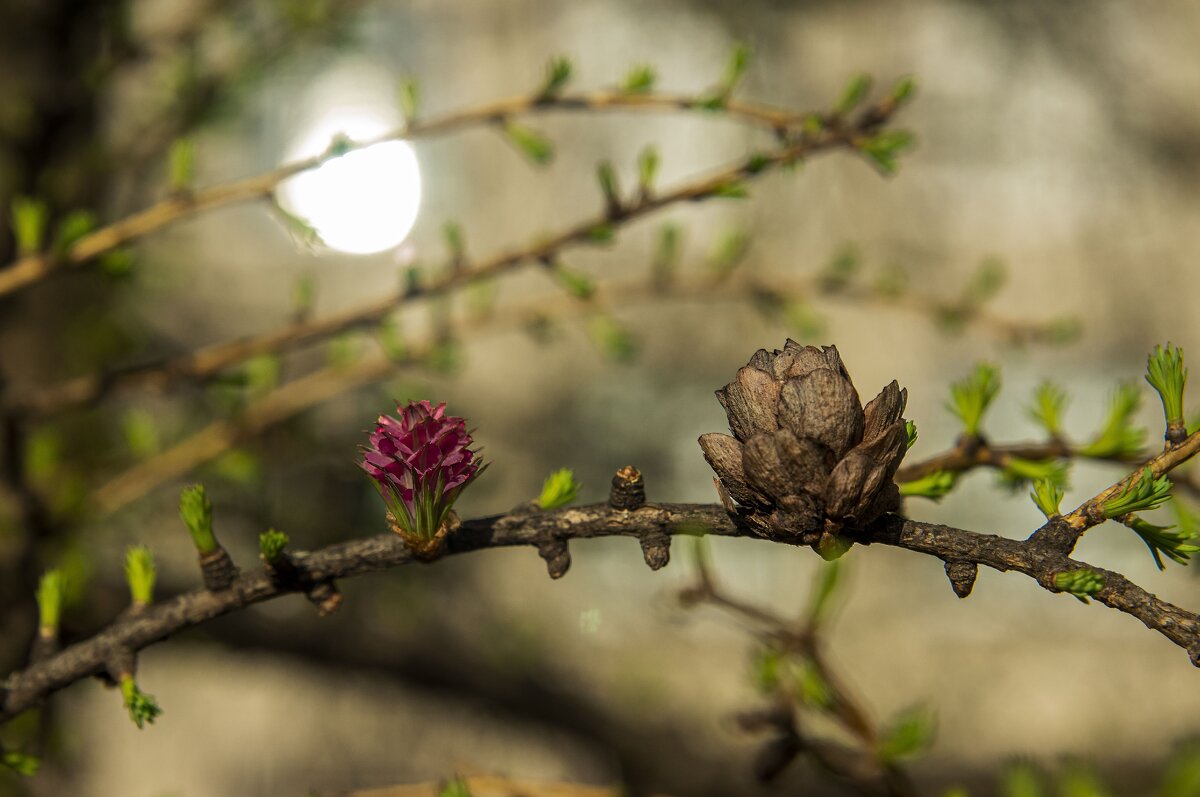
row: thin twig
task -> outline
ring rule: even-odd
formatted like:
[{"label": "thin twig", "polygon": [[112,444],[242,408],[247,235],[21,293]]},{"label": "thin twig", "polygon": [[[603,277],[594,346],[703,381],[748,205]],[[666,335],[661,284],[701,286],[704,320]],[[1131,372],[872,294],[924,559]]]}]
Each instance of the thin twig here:
[{"label": "thin twig", "polygon": [[[177,222],[217,208],[248,201],[270,199],[280,183],[300,173],[316,169],[329,160],[352,151],[393,140],[414,140],[449,134],[473,126],[500,122],[515,115],[556,111],[690,111],[698,109],[696,97],[657,93],[635,94],[613,91],[603,91],[547,98],[533,93],[491,102],[424,120],[415,120],[405,126],[371,138],[343,143],[317,156],[299,160],[255,176],[194,191],[173,195],[147,208],[83,236],[60,253],[49,251],[25,255],[0,270],[0,297],[41,281],[62,268],[80,266],[107,252],[130,243]],[[726,103],[723,113],[784,134],[807,115],[759,104],[730,100]],[[874,127],[886,120],[871,120]]]}]

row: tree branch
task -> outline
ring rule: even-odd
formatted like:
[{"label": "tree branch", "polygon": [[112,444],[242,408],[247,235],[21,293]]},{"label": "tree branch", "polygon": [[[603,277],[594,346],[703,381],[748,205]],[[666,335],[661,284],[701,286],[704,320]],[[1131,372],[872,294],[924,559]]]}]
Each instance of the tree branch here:
[{"label": "tree branch", "polygon": [[[294,577],[282,582],[261,570],[241,574],[229,589],[218,592],[197,590],[116,620],[109,628],[13,675],[5,682],[0,722],[4,722],[75,681],[103,672],[116,652],[137,651],[178,632],[248,606],[335,580],[410,564],[416,558],[396,535],[387,534],[332,545],[317,552],[293,555]],[[1035,539],[1017,540],[889,515],[854,536],[855,542],[892,545],[945,560],[1025,573],[1049,591],[1059,591],[1053,582],[1056,573],[1086,567],[1103,577],[1104,587],[1091,597],[1137,619],[1187,651],[1193,663],[1200,667],[1200,616],[1157,598],[1119,574],[1072,559]],[[466,521],[447,541],[446,556],[499,547],[565,545],[570,540],[609,536],[669,539],[666,535],[706,533],[795,544],[799,540],[771,530],[763,518],[750,514],[727,514],[719,505],[647,504],[633,511],[613,509],[608,503],[543,512],[524,510]]]}]

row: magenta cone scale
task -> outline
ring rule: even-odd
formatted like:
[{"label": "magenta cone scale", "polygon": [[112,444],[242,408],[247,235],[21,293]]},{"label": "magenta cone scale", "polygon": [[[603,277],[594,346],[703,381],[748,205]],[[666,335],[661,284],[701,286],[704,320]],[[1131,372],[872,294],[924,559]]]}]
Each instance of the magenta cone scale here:
[{"label": "magenta cone scale", "polygon": [[362,467],[374,481],[389,510],[392,519],[406,537],[421,541],[431,540],[441,528],[458,496],[486,467],[471,446],[473,442],[464,418],[446,415],[444,403],[433,406],[427,399],[397,406],[398,417],[381,415],[363,450]]}]

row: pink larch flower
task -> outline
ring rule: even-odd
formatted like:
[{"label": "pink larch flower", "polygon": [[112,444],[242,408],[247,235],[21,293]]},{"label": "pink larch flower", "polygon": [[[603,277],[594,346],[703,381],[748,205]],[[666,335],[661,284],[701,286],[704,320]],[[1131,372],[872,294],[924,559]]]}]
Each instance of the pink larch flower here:
[{"label": "pink larch flower", "polygon": [[473,442],[464,418],[445,415],[445,403],[432,406],[429,401],[422,400],[397,407],[399,418],[381,415],[363,450],[362,468],[370,475],[388,507],[390,518],[400,534],[413,543],[430,543],[441,531],[460,492],[487,467],[470,447]]}]

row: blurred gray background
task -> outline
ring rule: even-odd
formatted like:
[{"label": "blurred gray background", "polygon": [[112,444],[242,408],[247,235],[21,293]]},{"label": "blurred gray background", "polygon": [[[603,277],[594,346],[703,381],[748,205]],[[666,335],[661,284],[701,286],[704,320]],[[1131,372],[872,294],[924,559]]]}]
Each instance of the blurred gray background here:
[{"label": "blurred gray background", "polygon": [[[719,231],[743,226],[753,241],[744,267],[768,282],[815,274],[851,246],[867,276],[903,266],[912,293],[953,298],[985,258],[1002,259],[1010,277],[988,309],[1011,319],[1081,318],[1084,333],[1069,345],[1012,347],[978,324],[947,334],[920,313],[817,298],[823,342],[837,344],[864,398],[895,377],[907,388],[921,438],[909,457],[926,457],[952,444],[957,428],[944,408],[948,385],[981,359],[1002,366],[1005,386],[985,426],[998,441],[1037,437],[1024,409],[1037,382],[1052,377],[1071,389],[1067,431],[1081,439],[1096,428],[1115,382],[1140,378],[1148,349],[1167,340],[1200,352],[1193,278],[1200,225],[1200,6],[1192,2],[976,1],[770,2],[766,0],[418,0],[345,9],[347,36],[339,46],[303,49],[270,65],[196,136],[199,185],[253,174],[281,163],[312,88],[326,81],[417,76],[430,115],[536,87],[550,55],[570,55],[578,88],[612,86],[635,63],[655,64],[662,88],[695,93],[715,83],[732,43],[749,42],[755,54],[739,96],[797,109],[828,107],[852,74],[869,71],[882,87],[907,74],[919,79],[919,95],[900,120],[920,141],[894,179],[843,153],[815,157],[796,173],[757,180],[749,200],[682,207],[665,214],[684,229],[683,270],[700,269]],[[30,793],[137,797],[320,794],[470,773],[611,783],[626,765],[653,768],[662,787],[693,794],[754,793],[747,768],[756,740],[734,729],[728,715],[754,704],[746,629],[709,609],[680,610],[674,594],[689,581],[687,546],[677,542],[669,568],[652,574],[628,539],[576,543],[570,574],[552,583],[533,550],[496,551],[346,583],[343,612],[320,620],[299,597],[254,609],[145,652],[139,682],[166,710],[154,727],[138,732],[110,692],[83,682],[56,698],[57,754]],[[433,396],[469,419],[493,466],[459,503],[463,516],[501,511],[533,496],[552,468],[574,467],[587,502],[603,500],[612,470],[630,462],[644,471],[650,500],[712,502],[711,475],[695,439],[726,424],[713,394],[758,347],[779,347],[794,330],[741,304],[670,300],[616,309],[642,344],[633,364],[609,363],[570,320],[545,347],[517,331],[466,339],[462,369],[450,376],[407,371],[380,389],[343,396],[245,446],[260,467],[240,482],[202,471],[216,497],[219,534],[241,562],[252,561],[257,531],[274,524],[303,547],[384,531],[380,509],[353,462],[361,433],[401,390]],[[984,784],[1011,757],[1083,757],[1130,790],[1197,726],[1200,676],[1178,649],[1116,612],[1046,593],[1021,576],[983,572],[969,600],[955,599],[937,561],[896,550],[854,548],[847,558],[851,586],[830,634],[834,662],[877,718],[922,701],[939,714],[937,744],[913,769],[930,794],[953,782]],[[595,161],[611,158],[629,186],[638,150],[655,142],[663,153],[662,186],[707,171],[770,142],[765,133],[703,114],[555,115],[531,121],[558,144],[552,166],[533,169],[494,131],[479,129],[416,143],[425,193],[404,255],[353,256],[299,248],[263,206],[232,207],[171,228],[141,245],[136,278],[105,293],[105,310],[166,351],[268,329],[288,318],[291,286],[301,274],[315,279],[319,316],[394,290],[401,261],[441,258],[443,222],[460,221],[473,256],[520,244],[596,212]],[[91,560],[94,612],[116,588],[122,546],[144,540],[157,552],[165,590],[197,582],[172,483],[110,519],[83,525],[77,542]],[[730,591],[789,612],[803,605],[817,561],[812,552],[746,541],[715,541],[714,559]],[[1033,503],[977,472],[944,502],[909,501],[913,517],[1023,537],[1040,523]],[[1179,566],[1160,574],[1134,534],[1110,524],[1090,532],[1079,553],[1186,607],[1200,606],[1200,583]],[[614,247],[570,251],[565,260],[602,282],[648,269],[660,218],[623,229]],[[104,101],[104,136],[135,140],[158,78],[136,72]],[[8,310],[0,350],[15,363],[51,326],[46,292]],[[145,409],[170,440],[197,426],[193,405],[129,393],[115,400],[107,417]],[[162,190],[157,166],[111,180],[103,205],[112,216],[144,205]],[[556,294],[545,275],[529,268],[503,281],[499,303]],[[1113,467],[1076,466],[1066,504],[1085,498],[1119,477]],[[135,3],[134,24],[154,33],[191,5]],[[845,793],[799,765],[773,791],[800,793]],[[1154,440],[1162,420],[1148,390],[1142,417]]]}]

